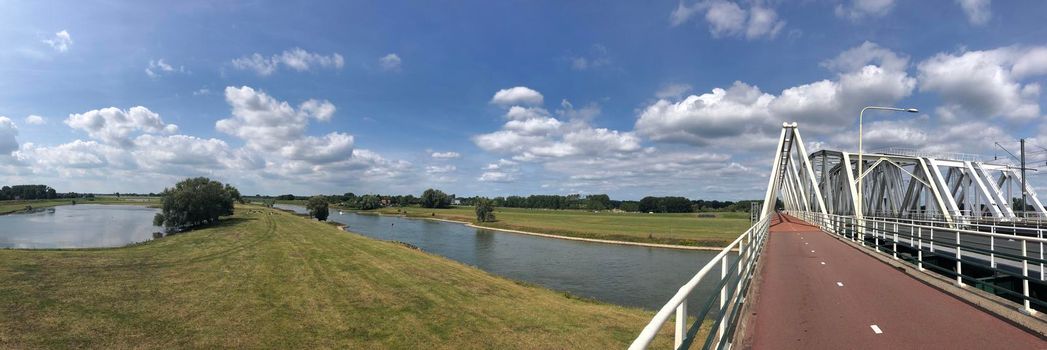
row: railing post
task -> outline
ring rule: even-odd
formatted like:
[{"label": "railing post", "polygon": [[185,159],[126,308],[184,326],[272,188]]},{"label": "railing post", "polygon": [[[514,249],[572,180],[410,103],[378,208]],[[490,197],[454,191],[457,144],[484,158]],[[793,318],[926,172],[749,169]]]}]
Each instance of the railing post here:
[{"label": "railing post", "polygon": [[1024,303],[1025,312],[1029,314],[1035,313],[1031,307],[1030,300],[1028,273],[1027,241],[1028,240],[1022,239],[1023,275],[1025,277],[1022,281],[1023,289]]},{"label": "railing post", "polygon": [[922,246],[923,248],[922,231],[922,227],[918,227],[917,229],[918,239],[918,248],[917,246],[918,254],[918,268],[921,272],[922,271],[924,270],[923,265],[923,258],[922,260],[923,255]]},{"label": "railing post", "polygon": [[[726,312],[726,288],[721,288],[720,293],[720,317],[722,318]],[[727,264],[728,260],[728,255],[724,255],[721,259],[721,279],[722,281],[726,280],[727,276],[728,268]],[[725,328],[726,324],[724,322],[720,322],[719,328],[717,332],[717,344],[719,344],[725,335]],[[726,286],[726,283],[723,284]]]},{"label": "railing post", "polygon": [[[676,309],[675,338],[674,344],[674,348],[678,348],[681,346],[686,335],[687,327],[687,299],[685,298],[682,302]],[[702,320],[697,320],[697,322],[702,322]]]},{"label": "railing post", "polygon": [[873,227],[874,245],[875,251],[878,252],[880,251],[879,246],[880,248],[880,235],[878,234],[876,222],[873,222]]},{"label": "railing post", "polygon": [[961,243],[960,232],[958,229],[956,232],[956,243],[955,252],[956,263],[957,285],[962,287],[964,284],[962,280],[962,262]]}]

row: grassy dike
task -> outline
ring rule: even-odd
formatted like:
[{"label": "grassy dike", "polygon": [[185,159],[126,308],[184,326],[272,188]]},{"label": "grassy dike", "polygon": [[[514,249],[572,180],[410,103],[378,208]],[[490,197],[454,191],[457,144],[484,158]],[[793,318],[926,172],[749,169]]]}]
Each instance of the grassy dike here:
[{"label": "grassy dike", "polygon": [[387,207],[372,211],[387,215],[400,215],[419,218],[432,218],[465,222],[484,227],[524,231],[562,236],[620,241],[691,246],[724,247],[750,227],[748,213],[715,213],[716,217],[697,217],[696,213],[663,214],[596,212],[577,210],[549,210],[506,208],[495,208],[496,222],[481,223],[475,222],[474,207],[459,207],[447,209],[431,209],[416,207]]},{"label": "grassy dike", "polygon": [[[122,248],[83,250],[0,250],[0,348],[521,348],[625,348],[652,316],[652,312],[569,298],[562,293],[517,283],[435,255],[341,231],[335,227],[275,210],[246,205],[216,226]],[[664,348],[671,340],[670,323],[659,340]]]}]

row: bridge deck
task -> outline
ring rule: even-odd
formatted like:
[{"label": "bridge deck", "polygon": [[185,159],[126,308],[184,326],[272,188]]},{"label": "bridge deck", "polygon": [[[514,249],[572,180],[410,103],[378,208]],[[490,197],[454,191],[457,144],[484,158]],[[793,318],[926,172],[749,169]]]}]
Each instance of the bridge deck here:
[{"label": "bridge deck", "polygon": [[894,349],[907,348],[978,349],[1004,348],[1019,349],[1047,349],[1047,343],[1038,337],[925,284],[839,241],[828,234],[793,217],[784,216],[774,221],[763,258],[753,314],[749,321],[749,338],[741,343],[756,349]]}]

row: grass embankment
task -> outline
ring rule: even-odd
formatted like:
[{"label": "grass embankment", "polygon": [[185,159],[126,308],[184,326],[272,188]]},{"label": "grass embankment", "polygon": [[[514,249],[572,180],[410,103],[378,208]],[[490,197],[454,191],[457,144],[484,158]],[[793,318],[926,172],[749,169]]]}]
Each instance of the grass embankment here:
[{"label": "grass embankment", "polygon": [[37,209],[71,204],[75,201],[78,204],[127,204],[151,206],[155,206],[159,205],[159,197],[97,197],[93,199],[82,198],[70,199],[17,200],[8,200],[0,201],[0,215],[24,211],[27,206]]},{"label": "grass embankment", "polygon": [[[576,299],[546,289],[520,284],[447,259],[392,243],[373,240],[283,212],[250,206],[237,208],[236,215],[215,226],[124,248],[84,250],[0,250],[0,348],[538,348],[625,348],[654,314],[645,311]],[[659,338],[661,348],[671,341],[671,322]]]},{"label": "grass embankment", "polygon": [[447,209],[430,209],[415,207],[388,207],[377,210],[383,214],[398,214],[413,217],[434,218],[474,223],[479,226],[575,237],[635,242],[695,246],[723,247],[734,240],[750,226],[747,213],[715,213],[716,217],[697,217],[696,213],[663,214],[596,212],[576,210],[548,210],[505,208],[496,208],[496,223],[476,223],[473,207],[462,207]]}]

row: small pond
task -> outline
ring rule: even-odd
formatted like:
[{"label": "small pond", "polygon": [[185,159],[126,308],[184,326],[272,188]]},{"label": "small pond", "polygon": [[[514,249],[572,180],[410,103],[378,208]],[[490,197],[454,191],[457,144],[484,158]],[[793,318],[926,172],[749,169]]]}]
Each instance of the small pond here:
[{"label": "small pond", "polygon": [[153,218],[159,209],[130,205],[76,204],[78,205],[65,205],[37,210],[32,212],[0,215],[0,248],[83,248],[116,247],[152,239],[152,233],[162,229],[152,225]]}]

